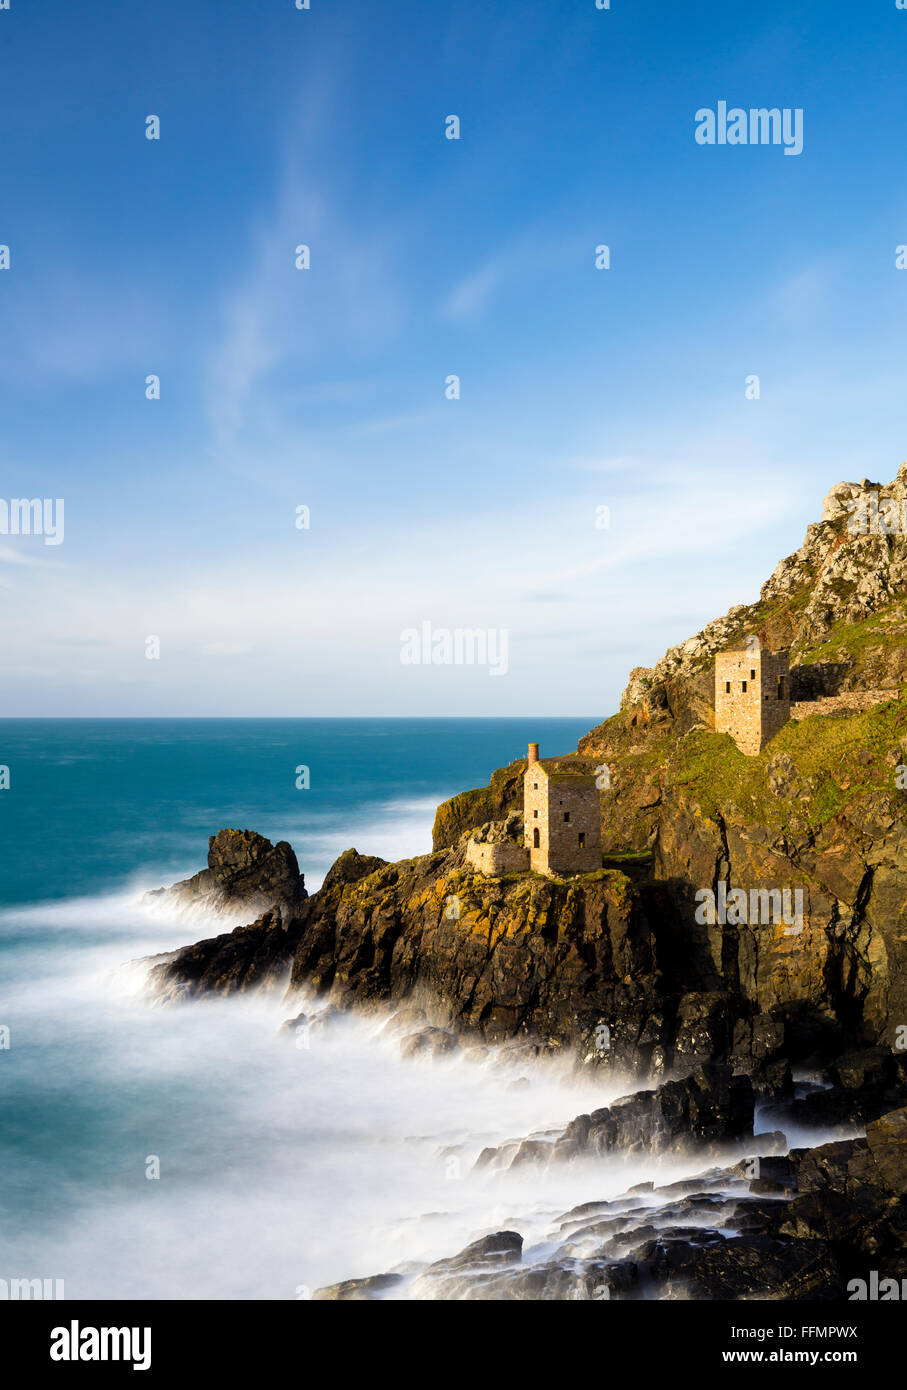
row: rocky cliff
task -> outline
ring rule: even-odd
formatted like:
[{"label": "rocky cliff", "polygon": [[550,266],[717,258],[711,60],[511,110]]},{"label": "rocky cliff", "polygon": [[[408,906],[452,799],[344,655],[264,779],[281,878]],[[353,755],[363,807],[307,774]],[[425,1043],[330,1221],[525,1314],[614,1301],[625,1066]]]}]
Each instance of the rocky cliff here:
[{"label": "rocky cliff", "polygon": [[769,650],[790,649],[795,698],[882,687],[896,691],[907,676],[907,522],[907,462],[890,484],[841,482],[832,488],[824,501],[821,520],[808,526],[802,547],[779,563],[754,604],[735,606],[680,645],[670,648],[652,669],[634,668],[621,701],[621,710],[637,707],[640,715],[671,716],[683,731],[699,718],[708,723],[711,707],[710,667],[716,652],[739,645],[753,635]]},{"label": "rocky cliff", "polygon": [[[650,671],[634,671],[618,713],[581,739],[578,752],[608,767],[610,785],[601,793],[603,843],[610,854],[652,853],[652,884],[645,890],[662,974],[685,1009],[701,1010],[702,1055],[812,1055],[855,1044],[896,1044],[907,1015],[904,951],[907,940],[907,776],[907,709],[900,688],[907,660],[907,538],[901,525],[907,512],[906,464],[892,484],[842,483],[833,488],[799,551],[780,562],[755,605],[739,606],[663,657]],[[712,732],[712,663],[716,651],[755,636],[766,648],[789,647],[800,704],[793,719],[757,758],[743,756],[728,737]],[[769,889],[802,893],[803,919],[795,932],[778,922],[697,921],[696,893],[723,885],[746,895]],[[435,844],[443,845],[452,826],[462,834],[470,822],[469,797],[484,812],[486,790],[458,797],[455,817],[439,809]],[[519,805],[519,764],[497,783],[505,812]]]},{"label": "rocky cliff", "polygon": [[453,849],[389,865],[348,850],[334,866],[321,889],[289,912],[273,906],[253,924],[198,943],[162,960],[153,969],[154,986],[167,999],[240,992],[263,983],[287,983],[292,990],[314,991],[339,1007],[373,1008],[406,1002],[415,1017],[492,1042],[518,1038],[548,1049],[573,1046],[595,1055],[595,1028],[603,1022],[611,1029],[609,1061],[633,1065],[638,1057],[648,1066],[663,1035],[662,984],[645,904],[627,874],[615,867],[572,881],[550,881],[525,873],[488,879],[467,864],[463,842]]}]

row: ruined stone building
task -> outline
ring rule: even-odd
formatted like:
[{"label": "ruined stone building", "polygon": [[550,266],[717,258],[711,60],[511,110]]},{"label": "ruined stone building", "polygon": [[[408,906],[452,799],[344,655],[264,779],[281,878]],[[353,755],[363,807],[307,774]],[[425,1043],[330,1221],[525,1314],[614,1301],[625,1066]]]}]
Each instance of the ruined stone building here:
[{"label": "ruined stone building", "polygon": [[715,732],[726,732],[732,736],[742,752],[749,755],[757,755],[791,717],[789,653],[738,650],[721,653],[715,658]]},{"label": "ruined stone building", "polygon": [[494,876],[515,872],[526,872],[529,868],[529,856],[523,842],[522,818],[513,812],[505,821],[490,822],[474,830],[466,844],[465,862],[485,875]]},{"label": "ruined stone building", "polygon": [[599,791],[594,774],[581,762],[567,758],[539,760],[538,744],[529,744],[527,771],[524,776],[524,842],[529,854],[530,869],[541,874],[565,874],[591,872],[602,868],[602,852]]}]

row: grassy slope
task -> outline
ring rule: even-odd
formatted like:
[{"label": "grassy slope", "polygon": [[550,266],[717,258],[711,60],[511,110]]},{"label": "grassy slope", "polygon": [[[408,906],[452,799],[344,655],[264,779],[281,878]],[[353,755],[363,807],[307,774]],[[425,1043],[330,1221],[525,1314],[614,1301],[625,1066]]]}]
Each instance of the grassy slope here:
[{"label": "grassy slope", "polygon": [[[757,758],[741,754],[729,735],[698,731],[681,740],[671,761],[671,782],[692,791],[708,816],[731,804],[750,822],[783,828],[791,816],[817,830],[859,796],[880,795],[889,800],[893,810],[902,808],[906,793],[896,788],[895,767],[907,761],[907,703],[897,699],[849,716],[814,716],[787,724]],[[790,759],[797,787],[795,796],[779,796],[772,791],[766,767],[783,755]]]}]

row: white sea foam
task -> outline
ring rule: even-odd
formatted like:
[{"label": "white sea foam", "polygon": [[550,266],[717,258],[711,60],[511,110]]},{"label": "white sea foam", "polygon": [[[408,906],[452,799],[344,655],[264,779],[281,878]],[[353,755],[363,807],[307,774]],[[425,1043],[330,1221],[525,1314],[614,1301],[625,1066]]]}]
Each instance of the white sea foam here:
[{"label": "white sea foam", "polygon": [[358,808],[354,814],[337,813],[334,817],[321,816],[313,826],[303,822],[298,828],[290,826],[286,836],[298,854],[308,890],[315,891],[321,884],[328,869],[342,852],[354,846],[360,854],[380,857],[389,861],[430,853],[432,849],[432,827],[435,810],[444,794],[416,798],[394,799],[375,804],[372,808]]},{"label": "white sea foam", "polygon": [[[553,1218],[577,1203],[611,1196],[656,1170],[669,1178],[685,1170],[683,1164],[568,1164],[548,1173],[472,1171],[481,1147],[566,1123],[574,1114],[607,1101],[623,1087],[591,1088],[554,1066],[529,1065],[515,1074],[528,1077],[529,1087],[513,1088],[514,1071],[488,1059],[406,1063],[380,1021],[344,1017],[301,1048],[276,1026],[289,1011],[273,998],[251,997],[158,1011],[100,991],[96,976],[42,1002],[67,1029],[64,1047],[45,1041],[42,1065],[53,1055],[57,1081],[88,1101],[112,1104],[115,1142],[92,1145],[91,1178],[49,1230],[7,1231],[6,1259],[59,1272],[71,1297],[296,1297],[328,1282],[445,1256],[489,1230],[515,1225],[529,1245],[546,1240]],[[160,1158],[161,1179],[145,1178],[147,1156]],[[72,1135],[71,1142],[84,1147],[85,1135]]]}]

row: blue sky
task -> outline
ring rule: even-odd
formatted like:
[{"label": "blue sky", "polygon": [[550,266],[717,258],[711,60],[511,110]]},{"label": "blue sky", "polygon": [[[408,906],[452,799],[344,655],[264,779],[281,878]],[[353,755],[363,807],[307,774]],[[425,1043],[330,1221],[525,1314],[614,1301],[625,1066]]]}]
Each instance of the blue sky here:
[{"label": "blue sky", "polygon": [[[907,243],[907,12],[887,3],[703,3],[684,7],[616,0],[495,1],[315,0],[302,12],[289,0],[171,0],[140,6],[12,3],[0,16],[0,243],[10,245],[11,269],[0,272],[0,498],[63,497],[65,543],[0,535],[0,715],[608,714],[630,672],[757,591],[780,557],[798,546],[827,489],[841,478],[891,479],[907,453],[905,422],[907,272],[895,269],[896,246]],[[696,144],[695,111],[728,104],[804,109],[804,151]],[[476,666],[403,666],[400,633],[427,621],[435,628],[506,629],[510,642],[506,677]],[[311,270],[295,269],[296,244],[311,245]],[[160,375],[161,400],[145,400],[147,374]],[[595,270],[594,248],[610,246],[611,270]],[[147,115],[160,116],[161,141],[145,140]],[[444,138],[447,115],[460,116],[461,140]],[[461,377],[461,399],[444,398],[447,375]],[[745,399],[747,375],[760,375],[761,399]],[[310,530],[295,529],[297,506],[310,507]],[[160,660],[145,659],[147,636],[160,637]]]}]

